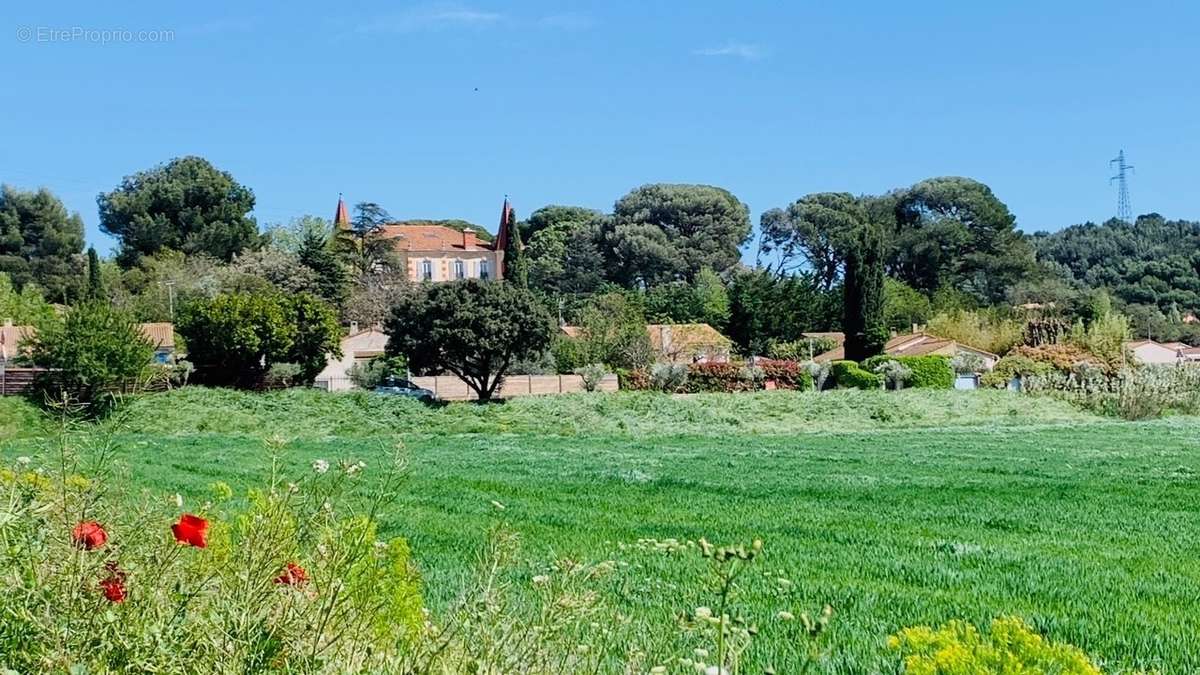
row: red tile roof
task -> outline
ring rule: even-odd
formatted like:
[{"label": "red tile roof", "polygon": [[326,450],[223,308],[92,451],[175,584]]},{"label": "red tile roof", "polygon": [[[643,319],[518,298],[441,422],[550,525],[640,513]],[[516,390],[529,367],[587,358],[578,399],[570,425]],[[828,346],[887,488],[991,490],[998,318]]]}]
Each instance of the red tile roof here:
[{"label": "red tile roof", "polygon": [[395,224],[384,226],[382,235],[395,240],[396,250],[412,252],[427,252],[459,250],[493,250],[493,244],[475,237],[475,245],[470,249],[464,247],[464,232],[441,225],[406,225]]}]

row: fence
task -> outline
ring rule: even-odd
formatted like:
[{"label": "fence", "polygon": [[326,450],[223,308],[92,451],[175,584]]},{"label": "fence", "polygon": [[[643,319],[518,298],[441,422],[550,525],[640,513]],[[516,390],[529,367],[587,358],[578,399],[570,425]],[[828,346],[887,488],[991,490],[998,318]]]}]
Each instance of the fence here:
[{"label": "fence", "polygon": [[18,395],[24,393],[32,384],[36,376],[43,369],[33,368],[7,368],[0,365],[0,395]]},{"label": "fence", "polygon": [[[582,377],[578,375],[511,375],[506,377],[497,396],[503,398],[530,395],[549,395],[584,391]],[[412,382],[418,386],[433,391],[436,398],[446,400],[471,400],[476,398],[474,392],[461,380],[455,376],[427,376],[410,378]],[[349,378],[326,378],[315,383],[316,387],[332,391],[344,391],[354,388]],[[616,374],[610,374],[603,377],[596,391],[617,391],[619,384]]]}]

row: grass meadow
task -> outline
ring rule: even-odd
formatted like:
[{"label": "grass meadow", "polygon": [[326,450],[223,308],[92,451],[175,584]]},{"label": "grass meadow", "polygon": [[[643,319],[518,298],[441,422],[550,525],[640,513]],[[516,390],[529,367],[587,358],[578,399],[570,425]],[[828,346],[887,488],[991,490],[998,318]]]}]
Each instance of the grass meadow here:
[{"label": "grass meadow", "polygon": [[[516,588],[538,593],[530,580],[558,559],[619,562],[619,571],[598,590],[665,654],[690,655],[695,639],[678,627],[681,616],[712,601],[701,558],[644,540],[708,540],[716,544],[765,541],[765,556],[737,602],[748,619],[765,627],[746,654],[746,664],[791,673],[794,632],[770,629],[779,611],[815,613],[829,603],[835,614],[822,643],[821,673],[896,673],[900,667],[885,638],[906,626],[963,618],[983,626],[997,616],[1018,615],[1050,638],[1077,644],[1109,672],[1156,668],[1167,674],[1200,672],[1200,420],[1180,417],[1130,424],[1093,417],[1059,402],[998,392],[788,392],[680,397],[632,393],[521,399],[501,405],[454,404],[440,408],[363,394],[333,395],[301,390],[262,395],[189,388],[134,400],[121,418],[120,457],[131,485],[163,497],[180,493],[189,504],[204,501],[211,483],[222,479],[242,491],[259,483],[270,461],[261,439],[272,434],[289,438],[284,461],[298,472],[317,459],[355,459],[377,466],[401,442],[411,470],[403,490],[381,519],[387,531],[410,539],[434,613],[462,588],[490,528],[501,522],[521,536],[521,562],[508,571]],[[35,414],[16,399],[0,399],[0,447],[6,455],[36,453],[45,432]]]}]

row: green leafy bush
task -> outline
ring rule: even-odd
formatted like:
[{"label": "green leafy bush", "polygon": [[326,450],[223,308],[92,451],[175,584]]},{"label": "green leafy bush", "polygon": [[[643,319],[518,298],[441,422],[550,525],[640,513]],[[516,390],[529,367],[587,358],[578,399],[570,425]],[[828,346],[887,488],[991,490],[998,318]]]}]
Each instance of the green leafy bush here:
[{"label": "green leafy bush", "polygon": [[687,384],[689,372],[688,366],[684,364],[668,363],[659,363],[653,365],[650,370],[650,384],[653,389],[670,393],[682,392]]},{"label": "green leafy bush", "polygon": [[1011,380],[1015,377],[1026,377],[1032,375],[1039,375],[1047,373],[1053,370],[1053,366],[1047,363],[1033,360],[1026,356],[1019,354],[1010,354],[1000,359],[990,372],[983,375],[980,381],[983,386],[994,388],[1006,388]]},{"label": "green leafy bush", "polygon": [[799,340],[770,342],[766,354],[773,360],[806,362],[814,357],[834,349],[839,345],[836,340],[824,337],[804,338]]},{"label": "green leafy bush", "polygon": [[991,675],[997,673],[1016,675],[1039,675],[1049,673],[1061,675],[1101,675],[1101,671],[1082,650],[1069,644],[1052,642],[1042,637],[1018,618],[1000,618],[993,621],[987,633],[982,633],[972,624],[955,620],[936,629],[926,626],[907,628],[888,638],[889,648],[902,654],[905,675]]},{"label": "green leafy bush", "polygon": [[347,373],[352,382],[361,389],[372,390],[389,377],[402,378],[407,375],[407,363],[403,356],[379,356],[362,363],[357,363],[352,366]]},{"label": "green leafy bush", "polygon": [[311,295],[303,294],[285,296],[270,294],[231,293],[219,295],[210,300],[199,300],[184,307],[177,328],[187,341],[189,358],[195,364],[195,378],[205,384],[251,388],[261,387],[271,366],[277,363],[293,363],[300,366],[300,381],[310,382],[324,367],[329,356],[340,356],[341,330],[333,309]]},{"label": "green leafy bush", "polygon": [[912,372],[903,384],[908,387],[919,388],[948,389],[953,388],[955,376],[954,370],[948,357],[939,355],[913,356],[899,356],[879,355],[865,360],[862,365],[864,369],[875,372],[877,367],[888,361],[895,361]]},{"label": "green leafy bush", "polygon": [[1149,365],[1125,369],[1112,373],[1099,366],[1080,364],[1068,373],[1051,371],[1026,378],[1023,384],[1023,391],[1035,395],[1048,395],[1067,401],[1084,409],[1129,420],[1138,420],[1158,417],[1169,412],[1188,414],[1200,414],[1200,368],[1183,365]]},{"label": "green leafy bush", "polygon": [[581,378],[584,389],[588,392],[595,392],[599,386],[602,380],[607,373],[607,369],[601,364],[590,364],[580,368],[575,371]]},{"label": "green leafy bush", "polygon": [[882,376],[860,367],[858,363],[848,360],[832,361],[830,367],[830,375],[836,388],[847,388],[868,390],[881,388],[883,384]]},{"label": "green leafy bush", "polygon": [[132,392],[139,388],[153,357],[155,347],[131,316],[102,301],[88,301],[71,309],[63,319],[46,321],[42,327],[27,343],[31,361],[38,367],[48,369],[37,380],[31,393],[40,403],[56,403],[68,398],[73,402],[89,406],[89,413],[100,414],[109,408],[115,394]]}]

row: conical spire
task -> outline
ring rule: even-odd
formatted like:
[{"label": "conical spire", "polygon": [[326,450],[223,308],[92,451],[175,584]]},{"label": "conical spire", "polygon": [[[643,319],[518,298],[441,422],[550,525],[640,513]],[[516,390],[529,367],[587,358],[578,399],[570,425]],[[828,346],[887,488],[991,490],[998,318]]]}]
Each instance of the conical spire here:
[{"label": "conical spire", "polygon": [[515,224],[511,223],[513,214],[511,205],[506,194],[504,201],[500,222],[495,243],[496,250],[506,250],[510,236],[510,228]]},{"label": "conical spire", "polygon": [[334,220],[334,224],[335,228],[343,228],[348,229],[350,226],[350,222],[348,214],[348,210],[344,201],[340,192]]}]

